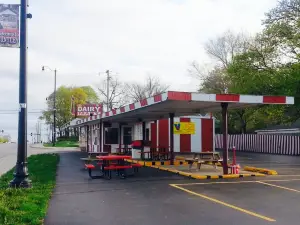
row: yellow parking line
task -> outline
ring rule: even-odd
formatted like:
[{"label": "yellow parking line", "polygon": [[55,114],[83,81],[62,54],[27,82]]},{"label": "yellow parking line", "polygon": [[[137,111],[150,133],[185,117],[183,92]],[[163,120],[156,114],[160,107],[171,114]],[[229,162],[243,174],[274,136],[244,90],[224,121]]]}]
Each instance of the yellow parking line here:
[{"label": "yellow parking line", "polygon": [[229,183],[227,184],[234,183],[232,184],[241,183],[254,183],[257,181],[235,181],[231,182],[221,181],[219,182],[211,182],[195,183],[191,183],[175,184],[171,184],[174,185],[182,186],[197,185],[201,185],[216,184],[225,184]]},{"label": "yellow parking line", "polygon": [[274,222],[277,220],[255,213],[239,207],[235,206],[219,200],[194,192],[184,188],[178,186],[173,184],[170,184],[170,186],[174,187],[181,190],[193,195],[195,195],[197,196],[205,199],[228,207],[244,213],[250,215],[254,216],[267,221]]},{"label": "yellow parking line", "polygon": [[300,193],[300,191],[298,190],[289,188],[282,186],[271,184],[265,182],[257,181],[257,183],[259,183],[274,187],[277,187],[278,188],[287,190]]},{"label": "yellow parking line", "polygon": [[300,181],[300,179],[285,179],[281,180],[263,180],[261,181],[268,182],[283,182],[296,181]]},{"label": "yellow parking line", "polygon": [[[234,181],[232,182],[228,181],[212,182],[195,183],[188,183],[176,184],[172,184],[175,185],[182,186],[197,185],[201,185],[218,184],[231,184],[248,183],[253,183],[260,182],[260,181],[252,180],[250,181]],[[276,179],[272,180],[263,180],[261,181],[267,182],[281,182],[296,181],[300,181],[300,179]]]}]

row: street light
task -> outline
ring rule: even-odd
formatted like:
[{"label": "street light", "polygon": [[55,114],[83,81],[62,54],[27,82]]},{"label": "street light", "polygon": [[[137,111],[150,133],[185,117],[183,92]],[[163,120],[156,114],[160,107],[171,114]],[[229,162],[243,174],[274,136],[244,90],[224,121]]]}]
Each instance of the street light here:
[{"label": "street light", "polygon": [[56,136],[56,131],[55,133],[56,129],[56,77],[57,71],[56,69],[52,70],[50,67],[46,66],[42,66],[42,71],[45,71],[47,69],[53,72],[54,72],[54,97],[53,114],[53,122],[52,139],[52,145],[55,146]]},{"label": "street light", "polygon": [[27,166],[27,19],[33,17],[27,13],[28,0],[21,0],[20,11],[20,57],[19,80],[19,103],[18,136],[18,143],[17,160],[14,173],[14,179],[10,182],[9,186],[16,188],[31,188],[31,182],[28,178],[29,176]]}]

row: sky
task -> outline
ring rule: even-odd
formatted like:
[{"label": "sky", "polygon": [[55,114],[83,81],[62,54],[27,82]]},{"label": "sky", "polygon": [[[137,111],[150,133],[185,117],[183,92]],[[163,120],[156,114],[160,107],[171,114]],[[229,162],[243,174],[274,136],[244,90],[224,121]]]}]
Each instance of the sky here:
[{"label": "sky", "polygon": [[[73,85],[77,86],[90,85],[94,87],[98,87],[105,74],[99,75],[109,69],[113,73],[118,74],[118,78],[125,82],[143,82],[148,74],[159,77],[163,83],[170,85],[170,90],[187,91],[196,91],[199,85],[199,81],[189,75],[188,70],[191,63],[195,60],[201,64],[208,64],[212,62],[205,53],[203,46],[208,40],[212,39],[230,29],[235,32],[243,31],[253,35],[263,28],[261,24],[265,12],[276,6],[277,0],[125,0],[90,0],[86,1],[78,0],[53,0],[49,1],[29,0],[29,11],[34,17],[28,21],[28,118],[28,133],[35,132],[35,128],[40,111],[46,108],[45,99],[54,89],[54,74],[50,71],[41,72],[42,64],[57,70],[57,86],[64,85]],[[18,113],[19,50],[10,48],[0,48],[0,130],[10,133],[13,139],[17,140]],[[15,4],[20,2],[13,0],[1,0],[2,3]],[[3,110],[16,110],[9,113]]]}]

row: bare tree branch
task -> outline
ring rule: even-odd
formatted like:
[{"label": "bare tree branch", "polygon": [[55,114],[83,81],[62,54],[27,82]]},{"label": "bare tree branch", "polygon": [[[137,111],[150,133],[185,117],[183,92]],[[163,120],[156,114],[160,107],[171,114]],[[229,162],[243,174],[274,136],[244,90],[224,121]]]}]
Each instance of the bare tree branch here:
[{"label": "bare tree branch", "polygon": [[247,44],[248,40],[244,34],[242,33],[236,35],[231,31],[230,30],[223,33],[220,37],[219,35],[216,39],[212,39],[207,42],[205,46],[205,49],[208,55],[212,58],[216,60],[218,64],[221,64],[224,68],[228,68],[229,64],[237,54],[241,54],[247,50]]},{"label": "bare tree branch", "polygon": [[128,103],[125,93],[125,86],[121,81],[120,82],[116,76],[111,76],[109,83],[109,98],[107,102],[107,81],[103,79],[102,83],[102,87],[98,88],[99,94],[103,97],[100,99],[104,99],[103,103],[106,107],[108,105],[110,110],[120,107]]},{"label": "bare tree branch", "polygon": [[168,85],[164,84],[163,85],[159,79],[159,78],[149,75],[147,76],[145,84],[135,83],[127,83],[126,86],[126,90],[127,90],[126,94],[128,98],[134,101],[139,101],[143,99],[148,98],[161,93],[166,92],[169,87]]}]

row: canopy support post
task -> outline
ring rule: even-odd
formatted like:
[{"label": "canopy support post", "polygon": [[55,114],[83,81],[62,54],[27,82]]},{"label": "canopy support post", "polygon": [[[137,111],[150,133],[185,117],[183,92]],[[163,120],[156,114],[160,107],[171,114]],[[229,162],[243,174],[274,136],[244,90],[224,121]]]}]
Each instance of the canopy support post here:
[{"label": "canopy support post", "polygon": [[146,123],[144,120],[142,123],[142,145],[141,152],[142,160],[146,159],[144,157],[145,140],[146,138]]},{"label": "canopy support post", "polygon": [[174,113],[170,113],[169,116],[170,120],[169,124],[169,128],[170,144],[169,142],[170,146],[170,164],[173,165],[174,165]]},{"label": "canopy support post", "polygon": [[228,137],[228,103],[221,103],[222,111],[222,125],[223,143],[223,174],[228,174],[228,145],[227,141]]},{"label": "canopy support post", "polygon": [[89,129],[90,131],[89,126],[88,124],[86,127],[86,144],[87,142],[86,147],[88,154],[89,152]]},{"label": "canopy support post", "polygon": [[102,120],[100,120],[99,129],[99,140],[100,148],[100,152],[103,152],[103,124]]},{"label": "canopy support post", "polygon": [[121,148],[122,146],[121,147],[122,137],[122,123],[119,123],[119,150],[121,154],[122,150]]}]

